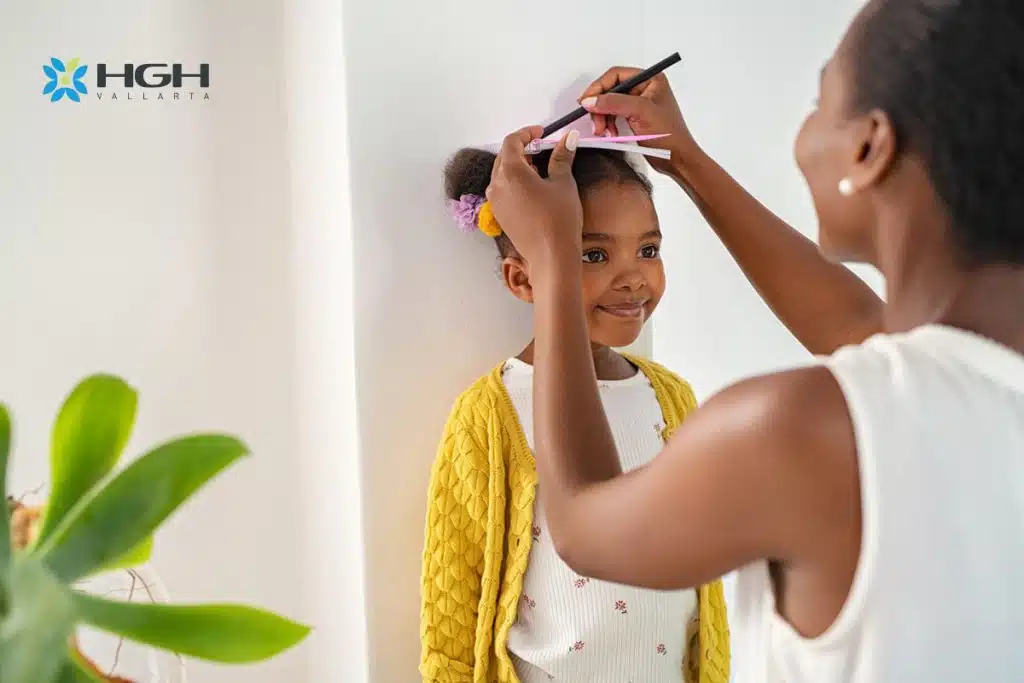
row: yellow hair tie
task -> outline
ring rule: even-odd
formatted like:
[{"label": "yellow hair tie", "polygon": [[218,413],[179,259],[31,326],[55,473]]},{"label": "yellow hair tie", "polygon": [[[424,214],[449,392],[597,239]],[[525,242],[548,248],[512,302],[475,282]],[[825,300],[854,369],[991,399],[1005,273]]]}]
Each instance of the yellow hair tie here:
[{"label": "yellow hair tie", "polygon": [[502,230],[494,215],[493,210],[488,200],[480,208],[477,220],[478,228],[486,235],[493,238],[502,234]]}]

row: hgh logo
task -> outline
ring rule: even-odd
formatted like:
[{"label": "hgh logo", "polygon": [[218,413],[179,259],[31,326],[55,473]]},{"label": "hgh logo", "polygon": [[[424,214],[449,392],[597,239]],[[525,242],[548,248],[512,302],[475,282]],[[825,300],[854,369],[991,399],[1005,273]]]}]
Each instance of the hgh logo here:
[{"label": "hgh logo", "polygon": [[66,63],[52,56],[49,64],[44,64],[42,68],[44,73],[48,79],[42,91],[42,95],[49,95],[52,103],[65,98],[75,102],[81,102],[81,95],[89,94],[83,79],[88,69],[88,65],[80,65],[80,59],[76,57]]},{"label": "hgh logo", "polygon": [[124,64],[120,71],[111,71],[107,64],[101,63],[97,65],[97,88],[108,88],[108,81],[113,81],[126,88],[160,89],[169,86],[176,89],[183,88],[186,79],[192,79],[202,88],[208,88],[210,84],[209,64],[201,63],[197,72],[189,74],[181,63],[168,64],[162,63]]}]

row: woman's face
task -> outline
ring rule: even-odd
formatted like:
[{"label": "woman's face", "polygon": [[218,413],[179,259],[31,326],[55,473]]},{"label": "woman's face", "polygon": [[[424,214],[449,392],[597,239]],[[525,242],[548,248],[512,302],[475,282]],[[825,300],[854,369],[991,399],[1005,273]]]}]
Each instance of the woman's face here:
[{"label": "woman's face", "polygon": [[[795,158],[809,188],[819,223],[819,242],[822,253],[836,261],[873,262],[875,256],[872,242],[874,220],[872,207],[863,188],[856,187],[856,168],[864,162],[871,143],[870,117],[852,116],[854,75],[848,47],[843,44],[822,70],[819,83],[819,96],[812,111],[803,123],[795,143]],[[846,197],[839,189],[844,178],[849,179],[853,193]]]}]

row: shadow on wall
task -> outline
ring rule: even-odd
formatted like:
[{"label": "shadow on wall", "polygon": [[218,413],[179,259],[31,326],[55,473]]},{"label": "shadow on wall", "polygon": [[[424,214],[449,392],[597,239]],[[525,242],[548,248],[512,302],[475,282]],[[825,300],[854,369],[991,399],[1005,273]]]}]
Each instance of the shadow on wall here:
[{"label": "shadow on wall", "polygon": [[[593,81],[599,74],[592,76],[580,76],[565,88],[558,93],[553,102],[553,107],[547,118],[539,123],[546,124],[574,110],[579,107],[578,99],[580,95]],[[581,136],[588,136],[592,134],[592,124],[589,116],[585,116],[554,134],[556,136],[562,136],[573,130],[577,130]]]}]

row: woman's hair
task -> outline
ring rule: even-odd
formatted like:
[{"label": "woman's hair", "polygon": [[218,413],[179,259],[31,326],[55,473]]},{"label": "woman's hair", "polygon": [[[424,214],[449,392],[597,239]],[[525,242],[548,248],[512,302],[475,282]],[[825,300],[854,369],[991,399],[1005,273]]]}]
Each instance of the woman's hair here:
[{"label": "woman's hair", "polygon": [[[624,184],[631,183],[641,187],[649,197],[652,192],[651,182],[637,169],[622,152],[589,148],[580,148],[576,152],[572,170],[581,198],[603,184]],[[496,156],[492,153],[478,149],[466,148],[458,151],[448,162],[445,169],[445,192],[448,199],[457,200],[464,195],[484,196],[489,183]],[[510,239],[503,233],[495,238],[501,257],[518,255]],[[533,156],[532,160],[542,177],[546,177],[551,151],[543,151]]]},{"label": "woman's hair", "polygon": [[923,160],[938,196],[950,215],[954,241],[966,266],[1002,263],[1024,266],[1024,0],[873,0],[853,29],[850,45],[855,84],[854,103],[857,114],[879,108],[891,118],[900,151],[913,153]]}]

